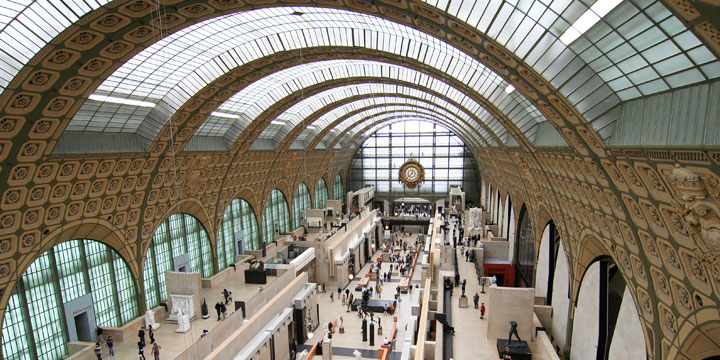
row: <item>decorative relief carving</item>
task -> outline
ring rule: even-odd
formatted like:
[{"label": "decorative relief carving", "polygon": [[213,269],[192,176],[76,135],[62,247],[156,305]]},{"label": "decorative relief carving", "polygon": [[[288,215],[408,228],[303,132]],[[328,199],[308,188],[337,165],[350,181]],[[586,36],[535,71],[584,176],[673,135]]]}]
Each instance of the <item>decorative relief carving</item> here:
[{"label": "decorative relief carving", "polygon": [[669,182],[679,196],[683,207],[683,217],[687,224],[689,232],[693,234],[698,242],[700,258],[710,269],[716,282],[720,280],[720,209],[718,205],[718,187],[708,188],[708,183],[717,185],[717,180],[711,176],[701,176],[677,164],[669,178]]}]

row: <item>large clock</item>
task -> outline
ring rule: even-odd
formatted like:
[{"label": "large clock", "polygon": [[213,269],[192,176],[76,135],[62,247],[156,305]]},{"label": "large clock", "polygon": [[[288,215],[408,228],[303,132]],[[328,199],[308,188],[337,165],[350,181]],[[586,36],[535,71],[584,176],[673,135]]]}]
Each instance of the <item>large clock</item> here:
[{"label": "large clock", "polygon": [[411,158],[402,165],[399,170],[399,178],[401,183],[405,186],[409,188],[413,189],[419,186],[424,180],[424,174],[425,176],[424,168],[416,159]]}]

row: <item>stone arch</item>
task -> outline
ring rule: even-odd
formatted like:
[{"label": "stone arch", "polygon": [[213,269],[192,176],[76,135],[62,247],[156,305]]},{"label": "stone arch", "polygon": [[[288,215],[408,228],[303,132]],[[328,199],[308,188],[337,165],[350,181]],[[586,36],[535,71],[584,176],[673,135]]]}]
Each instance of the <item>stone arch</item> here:
[{"label": "stone arch", "polygon": [[[668,354],[662,354],[664,358],[677,358],[684,356],[690,359],[705,359],[714,356],[720,356],[720,314],[714,304],[708,304],[685,317],[676,321],[680,324],[678,327],[678,335],[670,345]],[[690,319],[703,319],[703,321],[696,324]]]},{"label": "stone arch", "polygon": [[[102,243],[106,245],[116,252],[123,260],[132,274],[134,283],[139,295],[143,292],[140,281],[140,262],[135,260],[135,255],[133,247],[125,245],[124,235],[108,221],[99,218],[91,219],[77,220],[64,225],[48,233],[44,238],[37,250],[20,259],[16,265],[15,271],[6,286],[10,290],[16,285],[18,280],[27,269],[38,257],[57,245],[70,240],[87,238]],[[4,317],[4,313],[11,291],[5,291],[0,304],[0,328]]]}]

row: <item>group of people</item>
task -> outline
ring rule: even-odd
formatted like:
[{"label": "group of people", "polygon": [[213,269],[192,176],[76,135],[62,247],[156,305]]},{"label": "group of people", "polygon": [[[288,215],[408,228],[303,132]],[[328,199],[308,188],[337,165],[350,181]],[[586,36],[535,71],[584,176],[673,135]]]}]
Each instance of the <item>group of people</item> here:
[{"label": "group of people", "polygon": [[[154,335],[154,330],[150,324],[148,327],[148,333],[150,341],[152,345],[151,353],[155,360],[159,360],[160,356],[160,351],[161,347],[155,342]],[[144,353],[144,349],[146,345],[145,334],[145,326],[141,326],[141,327],[138,331],[139,342],[137,343],[139,352],[139,359],[146,360]]]},{"label": "group of people", "polygon": [[[96,327],[97,340],[95,346],[94,352],[96,355],[98,360],[102,360],[102,349],[101,345],[103,330],[100,326]],[[114,342],[112,336],[108,336],[105,342],[108,347],[110,355],[114,357]]]},{"label": "group of people", "polygon": [[221,293],[223,300],[217,302],[215,307],[217,314],[217,321],[223,320],[227,317],[227,304],[232,303],[232,292],[227,290],[228,289],[224,289]]}]

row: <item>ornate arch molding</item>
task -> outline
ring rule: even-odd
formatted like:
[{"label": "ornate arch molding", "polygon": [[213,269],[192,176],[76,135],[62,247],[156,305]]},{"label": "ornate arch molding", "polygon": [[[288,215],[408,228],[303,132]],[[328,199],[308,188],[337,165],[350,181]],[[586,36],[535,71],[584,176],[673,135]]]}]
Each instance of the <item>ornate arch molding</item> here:
[{"label": "ornate arch molding", "polygon": [[237,191],[230,197],[227,199],[223,199],[218,205],[218,215],[215,222],[215,229],[219,230],[223,220],[223,215],[228,207],[234,199],[240,199],[246,201],[251,207],[255,216],[257,221],[257,206],[258,201],[256,193],[253,189],[248,187],[244,187]]},{"label": "ornate arch molding", "polygon": [[170,215],[178,213],[186,213],[196,218],[207,232],[211,247],[216,258],[217,242],[217,234],[215,226],[210,220],[211,218],[205,205],[199,200],[195,198],[190,198],[186,199],[182,199],[175,203],[171,202],[160,218],[152,226],[152,230],[151,234],[141,245],[141,252],[137,255],[143,268],[148,249],[153,239],[154,235],[161,223],[167,219]]},{"label": "ornate arch molding", "polygon": [[704,359],[713,356],[720,356],[720,318],[720,314],[714,304],[699,309],[690,315],[684,318],[678,319],[679,327],[678,336],[671,342],[665,339],[662,340],[662,348],[663,352],[662,357],[657,357],[664,359],[684,358],[691,359]]},{"label": "ornate arch molding", "polygon": [[140,281],[141,277],[140,264],[135,259],[134,244],[126,246],[123,234],[108,221],[100,219],[86,219],[71,222],[48,232],[39,243],[25,255],[20,257],[17,262],[13,261],[5,268],[5,264],[0,265],[0,276],[9,278],[4,286],[6,290],[1,293],[0,301],[3,305],[0,309],[0,328],[5,320],[5,311],[9,298],[12,294],[12,290],[26,270],[38,257],[57,245],[67,241],[78,239],[88,239],[99,242],[109,247],[123,259],[131,273],[134,285],[139,297],[143,290]]},{"label": "ornate arch molding", "polygon": [[[502,144],[500,138],[479,118],[473,114],[473,112],[446,96],[434,91],[429,88],[408,82],[375,78],[350,78],[348,79],[336,80],[337,84],[360,84],[368,82],[375,83],[385,83],[398,85],[416,89],[439,98],[465,111],[472,119],[476,121],[477,125],[485,130],[498,144]],[[353,115],[362,111],[357,110],[340,117],[332,122],[320,131],[309,145],[309,148],[314,148],[331,129]],[[297,125],[288,133],[279,147],[283,150],[288,148],[304,129],[302,123]],[[305,119],[312,122],[334,109],[329,105],[318,110]],[[338,138],[347,132],[347,128],[335,138]],[[406,97],[399,93],[396,97]],[[382,93],[374,94],[376,97]],[[485,145],[490,145],[486,141]],[[485,140],[482,136],[481,139]],[[329,86],[334,87],[334,85]]]},{"label": "ornate arch molding", "polygon": [[[233,11],[277,6],[277,3],[247,5],[237,0],[215,0],[209,2],[193,0],[179,1],[160,19],[153,19],[152,4],[144,0],[116,0],[109,5],[82,17],[80,21],[64,31],[34,57],[30,64],[23,68],[0,98],[0,104],[6,113],[20,116],[21,124],[15,130],[25,138],[35,130],[37,137],[49,141],[58,128],[64,128],[81,103],[97,86],[102,79],[144,48],[152,44],[154,28],[161,27],[171,33],[206,19]],[[589,154],[588,149],[604,156],[602,140],[564,96],[520,59],[490,38],[445,13],[413,0],[402,0],[398,7],[361,0],[355,0],[347,5],[338,1],[330,4],[310,2],[303,5],[338,8],[377,16],[419,29],[464,51],[514,84],[560,131],[567,139],[569,144],[585,155]],[[6,143],[7,155],[14,158],[19,153],[39,156],[47,145],[46,141],[40,151],[36,140],[22,144]],[[23,120],[23,116],[46,117],[43,127]],[[151,147],[151,153],[163,152],[168,144],[157,144]],[[58,96],[43,96],[52,86],[61,89]],[[68,70],[76,63],[82,64],[76,73]],[[116,40],[108,44],[101,40],[108,36]],[[78,49],[66,48],[67,44],[75,44]],[[92,34],[91,42],[86,40],[88,34]],[[57,76],[47,76],[42,74],[60,74]],[[134,27],[129,24],[143,24]]]}]

